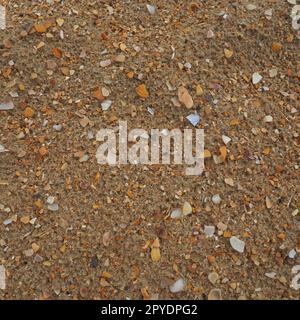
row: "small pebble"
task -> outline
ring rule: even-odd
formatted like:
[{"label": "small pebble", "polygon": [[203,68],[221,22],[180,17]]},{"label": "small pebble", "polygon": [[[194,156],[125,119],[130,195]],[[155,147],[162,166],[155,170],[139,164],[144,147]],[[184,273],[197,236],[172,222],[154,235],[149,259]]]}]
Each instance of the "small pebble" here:
[{"label": "small pebble", "polygon": [[214,285],[217,281],[219,279],[219,275],[215,272],[213,272],[208,275],[208,279],[211,283],[212,284]]},{"label": "small pebble", "polygon": [[288,255],[290,259],[294,259],[296,257],[297,253],[295,249],[293,249],[289,251]]},{"label": "small pebble", "polygon": [[191,214],[192,212],[192,206],[189,204],[191,203],[185,202],[183,206],[182,212],[184,216]]},{"label": "small pebble", "polygon": [[237,251],[238,252],[243,253],[244,251],[245,246],[245,242],[241,240],[234,236],[233,235],[230,239],[230,243],[233,249]]},{"label": "small pebble", "polygon": [[213,195],[212,200],[213,203],[217,205],[221,203],[221,198],[219,194],[215,194],[217,195]]},{"label": "small pebble", "polygon": [[269,123],[273,122],[273,117],[271,115],[267,115],[266,117],[265,115],[264,121],[265,123]]},{"label": "small pebble", "polygon": [[222,296],[221,291],[220,289],[213,289],[209,292],[208,296],[208,300],[222,300]]},{"label": "small pebble", "polygon": [[9,101],[9,102],[0,103],[0,110],[10,110],[14,109],[14,105],[13,102]]},{"label": "small pebble", "polygon": [[49,204],[48,207],[49,210],[55,212],[53,211],[58,211],[59,209],[59,208],[58,204],[52,203],[54,204]]},{"label": "small pebble", "polygon": [[156,9],[155,6],[147,4],[146,6],[148,11],[151,15],[155,14]]},{"label": "small pebble", "polygon": [[204,232],[207,237],[212,237],[214,235],[215,231],[215,226],[204,226]]},{"label": "small pebble", "polygon": [[101,105],[103,111],[107,111],[110,107],[112,105],[112,101],[110,100],[106,100],[102,102]]},{"label": "small pebble", "polygon": [[194,127],[198,125],[196,124],[198,124],[200,120],[200,116],[197,114],[191,114],[185,118],[187,118],[187,119]]},{"label": "small pebble", "polygon": [[265,276],[269,278],[274,279],[276,277],[276,273],[275,272],[271,272],[269,273],[265,273]]},{"label": "small pebble", "polygon": [[252,77],[252,82],[253,84],[257,84],[262,80],[262,76],[258,73],[257,72],[253,74]]},{"label": "small pebble", "polygon": [[56,131],[61,131],[62,129],[62,125],[60,124],[55,124],[54,126],[53,124],[53,129]]},{"label": "small pebble", "polygon": [[231,140],[231,138],[225,135],[222,135],[222,139],[225,145],[227,145]]},{"label": "small pebble", "polygon": [[172,219],[177,219],[181,217],[182,213],[181,209],[177,208],[179,209],[176,209],[172,211],[170,216],[171,216]]},{"label": "small pebble", "polygon": [[53,196],[49,196],[47,199],[47,203],[51,205],[54,203],[55,198]]},{"label": "small pebble", "polygon": [[183,291],[185,286],[185,282],[184,279],[181,278],[179,279],[169,287],[170,292],[173,293],[177,293]]}]

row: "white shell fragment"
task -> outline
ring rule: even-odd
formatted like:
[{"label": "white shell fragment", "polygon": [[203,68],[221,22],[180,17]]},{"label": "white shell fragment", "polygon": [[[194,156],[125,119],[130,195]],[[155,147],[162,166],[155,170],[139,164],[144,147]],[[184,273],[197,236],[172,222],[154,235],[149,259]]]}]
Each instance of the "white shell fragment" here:
[{"label": "white shell fragment", "polygon": [[192,212],[192,206],[189,204],[191,203],[185,202],[183,206],[182,212],[184,216],[191,214]]},{"label": "white shell fragment", "polygon": [[266,117],[265,115],[264,122],[269,123],[273,122],[273,117],[271,115],[267,115]]},{"label": "white shell fragment", "polygon": [[255,72],[257,73],[253,73],[252,78],[252,83],[254,84],[258,84],[262,79],[262,77],[259,73]]},{"label": "white shell fragment", "polygon": [[52,211],[55,212],[53,211],[58,211],[59,207],[58,204],[52,203],[54,204],[49,204],[48,206],[48,210]]},{"label": "white shell fragment", "polygon": [[267,9],[264,13],[267,20],[271,20],[272,19],[273,9]]},{"label": "white shell fragment", "polygon": [[171,216],[172,219],[177,219],[181,217],[182,213],[181,209],[178,208],[172,211],[170,216]]},{"label": "white shell fragment", "polygon": [[215,226],[206,226],[205,224],[204,228],[204,232],[207,237],[212,237],[214,235],[215,231]]},{"label": "white shell fragment", "polygon": [[185,118],[187,118],[187,119],[194,127],[198,125],[196,124],[198,124],[200,120],[200,116],[197,114],[191,114]]},{"label": "white shell fragment", "polygon": [[291,284],[291,288],[293,288],[295,290],[299,290],[300,288],[300,271],[299,273],[300,269],[300,265],[296,265],[292,268],[292,272],[293,274],[297,273],[293,278]]},{"label": "white shell fragment", "polygon": [[146,6],[148,11],[151,15],[155,14],[156,9],[155,6],[147,4]]},{"label": "white shell fragment", "polygon": [[10,102],[6,102],[0,103],[0,111],[10,110],[14,109],[14,105],[13,102],[9,101]]},{"label": "white shell fragment", "polygon": [[227,145],[231,140],[231,138],[225,135],[222,135],[222,139],[225,145]]},{"label": "white shell fragment", "polygon": [[100,62],[100,66],[104,68],[105,67],[109,66],[111,64],[111,60],[109,58],[108,60],[104,60]]},{"label": "white shell fragment", "polygon": [[177,293],[183,291],[185,286],[185,282],[184,279],[181,278],[179,279],[169,287],[170,292],[173,293]]},{"label": "white shell fragment", "polygon": [[247,10],[250,11],[255,10],[257,8],[256,5],[252,4],[247,4],[246,7]]},{"label": "white shell fragment", "polygon": [[271,279],[274,279],[276,277],[276,273],[274,272],[268,272],[270,273],[265,273],[265,276]]},{"label": "white shell fragment", "polygon": [[269,70],[269,76],[272,78],[276,77],[278,73],[278,69],[277,68],[273,68]]},{"label": "white shell fragment", "polygon": [[0,153],[8,151],[4,146],[0,144]]},{"label": "white shell fragment", "polygon": [[296,257],[297,253],[295,249],[293,249],[289,251],[288,255],[290,259],[294,259]]},{"label": "white shell fragment", "polygon": [[217,195],[213,195],[212,200],[213,203],[217,205],[221,203],[221,198],[219,194],[215,194]]},{"label": "white shell fragment", "polygon": [[209,292],[208,296],[208,300],[222,300],[222,296],[221,291],[220,289],[213,289]]},{"label": "white shell fragment", "polygon": [[102,102],[101,105],[103,111],[107,111],[110,107],[112,105],[112,101],[110,100],[106,100]]},{"label": "white shell fragment", "polygon": [[233,235],[230,239],[230,243],[233,249],[240,253],[243,253],[244,251],[245,246],[245,242],[241,240],[234,236]]}]

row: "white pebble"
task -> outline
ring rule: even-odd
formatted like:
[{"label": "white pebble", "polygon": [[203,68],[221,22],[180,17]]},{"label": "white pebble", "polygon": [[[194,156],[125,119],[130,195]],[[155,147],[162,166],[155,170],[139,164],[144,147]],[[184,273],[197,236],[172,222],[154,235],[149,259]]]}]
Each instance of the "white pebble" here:
[{"label": "white pebble", "polygon": [[108,60],[104,60],[100,62],[100,66],[104,68],[105,67],[109,66],[111,64],[111,60],[109,58]]},{"label": "white pebble", "polygon": [[179,279],[169,287],[171,293],[177,293],[183,291],[184,287],[185,287],[185,283],[184,279],[181,278]]},{"label": "white pebble", "polygon": [[189,204],[191,203],[185,202],[183,206],[182,211],[183,215],[186,215],[184,216],[191,214],[192,212],[192,206]]},{"label": "white pebble", "polygon": [[274,279],[276,277],[276,273],[275,272],[271,272],[269,273],[265,273],[265,276],[269,278]]},{"label": "white pebble", "polygon": [[47,203],[51,205],[52,204],[54,203],[55,198],[53,196],[49,196],[47,199]]},{"label": "white pebble", "polygon": [[106,100],[102,102],[101,105],[103,111],[105,111],[109,109],[112,103],[112,101],[110,100]]},{"label": "white pebble", "polygon": [[61,131],[62,129],[62,125],[60,124],[55,124],[54,126],[53,124],[53,129],[56,131]]},{"label": "white pebble", "polygon": [[225,135],[222,135],[222,139],[225,145],[227,145],[231,140],[231,138]]},{"label": "white pebble", "polygon": [[230,239],[230,243],[233,249],[237,251],[238,252],[243,253],[244,251],[245,246],[245,242],[241,240],[234,236],[233,235]]},{"label": "white pebble", "polygon": [[59,207],[58,204],[49,204],[48,207],[49,210],[52,211],[58,211]]},{"label": "white pebble", "polygon": [[181,209],[178,208],[172,211],[170,216],[171,216],[172,219],[177,219],[181,217],[182,213]]},{"label": "white pebble", "polygon": [[187,119],[194,127],[198,125],[196,124],[198,124],[200,120],[200,116],[197,114],[191,114],[185,118],[187,118]]},{"label": "white pebble", "polygon": [[258,84],[262,79],[262,77],[259,73],[255,72],[257,73],[253,73],[252,78],[252,83],[254,84]]},{"label": "white pebble", "polygon": [[212,197],[212,201],[213,203],[218,205],[219,204],[221,203],[221,198],[219,194],[217,194]]},{"label": "white pebble", "polygon": [[296,257],[297,253],[294,248],[293,250],[292,248],[292,250],[290,250],[288,255],[290,259],[294,259]]},{"label": "white pebble", "polygon": [[215,231],[215,226],[204,226],[204,232],[207,237],[212,237],[214,235]]},{"label": "white pebble", "polygon": [[154,14],[156,10],[155,6],[147,4],[146,6],[148,10],[148,11],[152,16]]},{"label": "white pebble", "polygon": [[271,115],[267,115],[266,117],[265,115],[264,122],[269,123],[273,122],[273,117]]}]

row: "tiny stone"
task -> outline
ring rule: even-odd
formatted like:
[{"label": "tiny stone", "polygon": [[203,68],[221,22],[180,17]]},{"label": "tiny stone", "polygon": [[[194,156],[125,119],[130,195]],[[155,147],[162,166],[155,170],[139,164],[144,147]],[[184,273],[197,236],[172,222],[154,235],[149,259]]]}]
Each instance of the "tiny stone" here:
[{"label": "tiny stone", "polygon": [[189,204],[191,203],[185,202],[183,206],[182,212],[184,216],[191,214],[192,212],[192,206]]},{"label": "tiny stone", "polygon": [[61,131],[62,129],[62,125],[60,124],[55,124],[54,126],[53,124],[53,129],[56,131]]},{"label": "tiny stone", "polygon": [[4,219],[3,223],[5,226],[11,224],[13,220],[10,218],[9,218],[5,220]]},{"label": "tiny stone", "polygon": [[295,249],[293,249],[289,251],[288,255],[290,259],[294,259],[296,257],[297,253]]},{"label": "tiny stone", "polygon": [[214,285],[217,281],[219,279],[219,275],[215,272],[213,272],[208,275],[208,279],[211,283],[212,284]]},{"label": "tiny stone", "polygon": [[212,202],[217,205],[221,203],[221,198],[219,194],[217,194],[212,197]]},{"label": "tiny stone", "polygon": [[39,263],[43,261],[44,260],[43,257],[39,256],[41,255],[36,254],[33,259],[34,264],[35,263]]},{"label": "tiny stone", "polygon": [[210,39],[214,37],[214,32],[211,30],[210,29],[207,33],[207,38]]},{"label": "tiny stone", "polygon": [[101,105],[103,111],[107,111],[110,107],[112,103],[112,101],[110,100],[106,100],[102,102]]},{"label": "tiny stone", "polygon": [[231,138],[225,135],[222,135],[222,139],[225,145],[227,145],[231,140]]},{"label": "tiny stone", "polygon": [[200,116],[197,114],[191,114],[185,118],[187,118],[187,119],[194,127],[198,125],[196,124],[198,124],[200,120]]},{"label": "tiny stone", "polygon": [[257,8],[256,5],[252,4],[247,4],[246,7],[247,10],[251,11],[256,9]]},{"label": "tiny stone", "polygon": [[108,60],[104,60],[100,62],[100,66],[104,68],[105,67],[109,66],[111,64],[111,60],[109,58]]},{"label": "tiny stone", "polygon": [[181,209],[177,208],[179,209],[176,209],[172,211],[170,216],[171,216],[172,219],[177,219],[181,217],[182,213]]},{"label": "tiny stone", "polygon": [[53,196],[49,196],[47,199],[47,203],[51,205],[54,203],[55,198]]},{"label": "tiny stone", "polygon": [[230,239],[230,243],[233,249],[237,251],[238,252],[243,253],[244,251],[245,246],[245,242],[241,240],[234,236],[233,235]]},{"label": "tiny stone", "polygon": [[254,73],[252,76],[252,82],[253,84],[257,84],[262,80],[262,76],[258,73]]},{"label": "tiny stone", "polygon": [[179,279],[169,287],[170,292],[173,293],[177,293],[183,291],[185,286],[185,282],[184,279],[181,278]]},{"label": "tiny stone", "polygon": [[219,289],[213,289],[209,292],[208,296],[208,300],[222,300],[221,290]]},{"label": "tiny stone", "polygon": [[273,122],[273,117],[271,115],[267,115],[266,117],[265,115],[264,122],[269,123]]},{"label": "tiny stone", "polygon": [[4,146],[0,144],[0,153],[3,152],[8,151]]},{"label": "tiny stone", "polygon": [[265,276],[269,278],[274,279],[276,277],[276,273],[275,272],[271,272],[269,273],[265,273]]},{"label": "tiny stone", "polygon": [[231,186],[232,188],[234,186],[234,182],[232,178],[225,178],[225,180],[224,180],[226,184]]},{"label": "tiny stone", "polygon": [[269,76],[272,78],[276,77],[278,73],[278,70],[275,68],[273,68],[269,70]]},{"label": "tiny stone", "polygon": [[227,229],[227,225],[223,224],[225,223],[220,222],[217,224],[217,228],[222,231],[226,231]]},{"label": "tiny stone", "polygon": [[264,12],[266,17],[268,20],[271,20],[273,12],[273,9],[268,9]]},{"label": "tiny stone", "polygon": [[13,102],[9,101],[9,102],[0,103],[0,110],[10,110],[14,109],[14,105]]},{"label": "tiny stone", "polygon": [[151,15],[155,14],[156,9],[155,6],[147,4],[146,6],[148,10],[148,11]]},{"label": "tiny stone", "polygon": [[204,232],[207,237],[212,237],[214,235],[215,231],[215,226],[204,226]]},{"label": "tiny stone", "polygon": [[33,249],[27,249],[29,250],[24,250],[23,252],[26,257],[31,257],[34,253]]},{"label": "tiny stone", "polygon": [[53,211],[58,211],[59,207],[58,204],[54,204],[56,203],[52,204],[49,204],[48,206],[48,210]]}]

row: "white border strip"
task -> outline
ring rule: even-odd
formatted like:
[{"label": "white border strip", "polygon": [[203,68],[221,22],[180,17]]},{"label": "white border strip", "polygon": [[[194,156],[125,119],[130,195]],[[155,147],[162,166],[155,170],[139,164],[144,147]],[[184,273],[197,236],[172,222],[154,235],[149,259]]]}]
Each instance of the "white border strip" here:
[{"label": "white border strip", "polygon": [[6,11],[4,6],[0,5],[0,30],[5,30],[6,26]]}]

